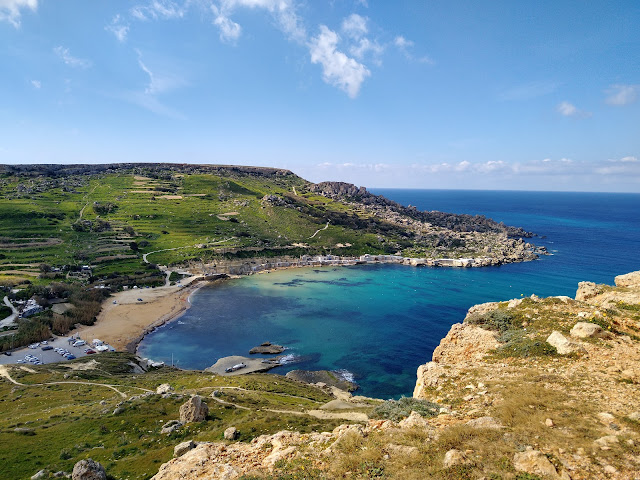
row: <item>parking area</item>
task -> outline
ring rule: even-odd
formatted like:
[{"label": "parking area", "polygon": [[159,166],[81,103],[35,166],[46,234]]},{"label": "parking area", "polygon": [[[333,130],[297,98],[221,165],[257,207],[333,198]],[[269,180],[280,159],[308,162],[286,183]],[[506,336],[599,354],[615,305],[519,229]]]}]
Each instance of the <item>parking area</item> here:
[{"label": "parking area", "polygon": [[99,345],[95,345],[85,340],[80,339],[76,337],[54,337],[46,341],[32,344],[32,345],[12,351],[10,356],[4,354],[0,354],[0,364],[27,364],[36,365],[60,362],[64,362],[72,359],[94,354],[99,353],[99,350],[109,350],[109,346]]}]

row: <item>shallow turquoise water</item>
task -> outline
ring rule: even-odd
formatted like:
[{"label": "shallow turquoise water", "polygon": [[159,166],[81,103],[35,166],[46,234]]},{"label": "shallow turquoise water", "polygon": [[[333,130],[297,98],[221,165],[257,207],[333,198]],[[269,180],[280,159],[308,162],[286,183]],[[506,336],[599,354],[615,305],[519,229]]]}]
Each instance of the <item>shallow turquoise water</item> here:
[{"label": "shallow turquoise water", "polygon": [[383,192],[386,196],[417,207],[471,213],[486,212],[488,216],[546,235],[533,241],[547,246],[556,254],[533,262],[477,269],[423,268],[372,265],[366,266],[288,270],[227,281],[220,285],[198,291],[192,298],[193,305],[184,316],[147,336],[138,349],[142,355],[170,363],[172,357],[183,368],[205,369],[223,355],[247,355],[250,348],[267,340],[287,346],[295,362],[272,372],[283,373],[293,368],[342,370],[354,376],[362,394],[385,398],[411,394],[415,383],[417,366],[429,360],[434,349],[453,324],[462,320],[467,309],[474,304],[532,295],[574,295],[579,280],[612,283],[614,275],[640,269],[640,195],[566,194],[531,194],[524,192],[447,192],[394,190]]}]

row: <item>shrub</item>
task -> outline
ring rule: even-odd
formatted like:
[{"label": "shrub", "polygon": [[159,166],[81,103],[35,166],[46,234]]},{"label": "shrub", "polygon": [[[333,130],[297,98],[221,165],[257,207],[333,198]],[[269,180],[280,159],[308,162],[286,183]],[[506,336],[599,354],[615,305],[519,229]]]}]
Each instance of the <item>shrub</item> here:
[{"label": "shrub", "polygon": [[523,358],[557,355],[557,349],[542,339],[533,339],[525,335],[524,331],[512,331],[503,333],[498,340],[505,344],[495,349],[495,355],[502,358],[513,357],[525,357]]},{"label": "shrub", "polygon": [[372,417],[387,420],[398,421],[407,417],[414,411],[425,417],[432,417],[438,414],[440,406],[434,403],[409,397],[403,397],[398,400],[389,400],[376,407],[372,413]]},{"label": "shrub", "polygon": [[479,326],[485,329],[495,331],[502,333],[515,328],[519,328],[519,320],[512,314],[503,310],[495,310],[480,314],[473,314],[466,319],[466,323]]}]

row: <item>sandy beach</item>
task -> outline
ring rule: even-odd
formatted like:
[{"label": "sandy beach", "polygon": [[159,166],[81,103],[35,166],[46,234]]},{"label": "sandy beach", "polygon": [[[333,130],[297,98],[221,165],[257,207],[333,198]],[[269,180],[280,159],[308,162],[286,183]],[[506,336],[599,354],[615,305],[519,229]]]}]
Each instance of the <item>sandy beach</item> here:
[{"label": "sandy beach", "polygon": [[180,286],[168,286],[144,289],[131,289],[116,293],[105,302],[96,322],[93,326],[84,326],[70,333],[89,342],[95,338],[111,345],[117,350],[134,352],[137,345],[145,333],[157,326],[177,317],[190,307],[189,296],[200,287],[206,284],[201,277],[193,277],[183,279]]}]

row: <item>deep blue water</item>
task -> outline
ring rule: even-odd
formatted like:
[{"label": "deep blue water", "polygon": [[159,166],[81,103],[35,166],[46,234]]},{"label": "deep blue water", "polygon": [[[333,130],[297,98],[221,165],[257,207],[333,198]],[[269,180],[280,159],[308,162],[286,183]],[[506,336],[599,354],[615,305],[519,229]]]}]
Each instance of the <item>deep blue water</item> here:
[{"label": "deep blue water", "polygon": [[423,209],[482,215],[538,233],[533,243],[544,245],[554,254],[532,262],[477,269],[415,268],[400,266],[365,266],[281,271],[229,281],[214,287],[201,289],[192,298],[193,306],[180,318],[148,335],[138,348],[142,355],[170,362],[172,357],[183,368],[204,369],[226,355],[246,355],[250,348],[267,340],[287,346],[297,362],[272,372],[283,374],[294,368],[344,370],[353,374],[362,394],[384,398],[411,395],[418,365],[430,360],[433,351],[452,324],[462,320],[467,309],[474,304],[532,295],[574,295],[579,281],[588,280],[612,285],[615,275],[640,269],[640,195],[628,194],[465,191],[377,189],[374,193]]}]

